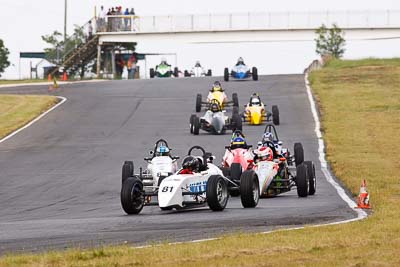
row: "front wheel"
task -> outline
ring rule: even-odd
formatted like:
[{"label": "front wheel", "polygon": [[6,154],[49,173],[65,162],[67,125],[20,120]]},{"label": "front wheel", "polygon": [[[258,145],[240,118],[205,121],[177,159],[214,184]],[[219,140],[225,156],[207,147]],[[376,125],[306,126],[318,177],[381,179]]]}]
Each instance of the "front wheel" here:
[{"label": "front wheel", "polygon": [[272,107],[272,112],[273,122],[275,125],[279,125],[280,124],[279,111],[278,106],[274,105]]},{"label": "front wheel", "polygon": [[199,134],[200,126],[200,121],[199,117],[195,116],[197,117],[194,117],[193,122],[193,133],[194,135],[198,135]]},{"label": "front wheel", "polygon": [[238,130],[242,131],[242,120],[239,114],[235,113],[232,116],[231,122],[232,124],[232,132],[236,131],[234,130]]},{"label": "front wheel", "polygon": [[143,183],[139,178],[135,177],[130,177],[125,180],[122,186],[121,193],[121,204],[123,209],[126,213],[130,215],[132,214],[136,214],[140,213],[144,206],[145,196],[144,198]]},{"label": "front wheel", "polygon": [[207,202],[211,210],[216,211],[220,211],[224,210],[227,204],[229,196],[228,192],[228,188],[227,184],[225,180],[222,176],[217,175],[213,175],[208,179],[207,184],[206,192]]},{"label": "front wheel", "polygon": [[154,78],[155,76],[155,72],[153,68],[150,68],[150,78]]},{"label": "front wheel", "polygon": [[175,67],[174,70],[173,74],[175,77],[179,77],[179,71],[177,67]]},{"label": "front wheel", "polygon": [[254,171],[250,170],[242,173],[240,180],[240,191],[241,201],[244,208],[253,208],[257,206],[260,197],[259,184],[258,178],[256,173]]},{"label": "front wheel", "polygon": [[212,76],[212,70],[210,69],[208,69],[207,76]]},{"label": "front wheel", "polygon": [[294,145],[294,149],[295,165],[297,166],[304,162],[304,151],[303,147],[301,143],[295,143]]},{"label": "front wheel", "polygon": [[194,117],[195,119],[196,115],[194,114],[192,114],[190,118],[190,133],[193,133]]},{"label": "front wheel", "polygon": [[134,168],[133,162],[131,161],[125,161],[122,167],[122,185],[126,179],[133,176]]},{"label": "front wheel", "polygon": [[197,94],[196,97],[196,103],[195,108],[196,112],[200,112],[201,110],[202,99],[202,95],[201,94]]}]

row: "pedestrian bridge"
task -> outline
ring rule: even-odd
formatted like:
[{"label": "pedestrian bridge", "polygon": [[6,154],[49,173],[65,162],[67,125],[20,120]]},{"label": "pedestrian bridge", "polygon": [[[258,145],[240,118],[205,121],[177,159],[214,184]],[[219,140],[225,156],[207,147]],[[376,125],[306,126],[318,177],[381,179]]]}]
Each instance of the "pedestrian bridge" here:
[{"label": "pedestrian bridge", "polygon": [[350,10],[348,11],[304,12],[268,12],[246,13],[216,14],[180,15],[162,16],[107,16],[106,21],[98,22],[97,30],[100,44],[108,42],[134,42],[159,41],[161,36],[163,42],[204,43],[225,42],[256,42],[313,40],[315,36],[315,30],[323,24],[329,27],[334,23],[345,31],[346,39],[358,40],[400,38],[400,10],[362,11]]}]

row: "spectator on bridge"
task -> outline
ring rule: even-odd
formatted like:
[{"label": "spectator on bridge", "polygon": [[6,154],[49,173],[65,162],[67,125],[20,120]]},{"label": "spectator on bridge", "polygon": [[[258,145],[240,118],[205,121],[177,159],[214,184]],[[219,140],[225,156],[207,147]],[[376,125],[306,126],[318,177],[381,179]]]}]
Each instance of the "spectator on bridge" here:
[{"label": "spectator on bridge", "polygon": [[93,21],[89,20],[87,28],[88,34],[87,33],[88,38],[87,36],[87,41],[90,41],[92,39],[93,35],[93,29],[92,22]]},{"label": "spectator on bridge", "polygon": [[106,30],[104,28],[106,23],[105,20],[107,13],[104,9],[104,8],[102,5],[98,14],[97,20],[96,31],[102,31]]},{"label": "spectator on bridge", "polygon": [[133,9],[132,7],[129,13],[131,15],[135,15],[134,7]]},{"label": "spectator on bridge", "polygon": [[124,16],[127,16],[125,17],[124,18],[124,23],[125,31],[129,31],[130,27],[130,24],[131,18],[128,17],[130,14],[129,10],[127,7],[124,13]]}]

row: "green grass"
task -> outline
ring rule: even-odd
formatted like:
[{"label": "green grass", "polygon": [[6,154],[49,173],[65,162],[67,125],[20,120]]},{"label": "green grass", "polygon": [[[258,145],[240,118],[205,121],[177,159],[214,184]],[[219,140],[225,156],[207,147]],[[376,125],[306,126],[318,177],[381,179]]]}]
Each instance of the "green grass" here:
[{"label": "green grass", "polygon": [[51,107],[58,101],[56,97],[50,96],[37,96],[15,95],[0,95],[0,139],[4,137],[15,130],[23,126]]},{"label": "green grass", "polygon": [[16,84],[27,83],[38,83],[47,82],[47,80],[41,79],[34,79],[30,80],[28,79],[26,80],[0,80],[0,85]]},{"label": "green grass", "polygon": [[66,252],[53,252],[34,255],[10,255],[0,259],[0,266],[195,266],[400,266],[400,208],[400,185],[399,181],[400,159],[400,61],[396,59],[390,60],[369,59],[360,61],[332,61],[322,70],[314,72],[310,77],[311,83],[321,107],[324,136],[327,146],[327,156],[336,174],[351,190],[356,196],[362,179],[367,179],[373,210],[372,215],[365,220],[347,224],[315,228],[308,227],[300,230],[275,232],[270,234],[235,234],[224,237],[220,240],[194,244],[163,245],[140,249],[133,249],[127,246],[107,247],[90,250],[70,250]]}]

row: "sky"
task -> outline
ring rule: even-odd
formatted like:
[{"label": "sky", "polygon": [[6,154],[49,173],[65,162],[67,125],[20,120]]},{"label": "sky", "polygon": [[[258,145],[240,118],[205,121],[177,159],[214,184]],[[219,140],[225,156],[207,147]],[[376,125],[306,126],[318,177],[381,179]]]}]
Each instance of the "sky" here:
[{"label": "sky", "polygon": [[[158,15],[219,13],[266,11],[286,11],[290,12],[301,11],[346,10],[400,10],[400,0],[394,0],[337,0],[333,1],[313,0],[282,0],[278,1],[262,0],[216,0],[187,1],[179,0],[161,0],[143,1],[121,0],[117,1],[107,0],[67,0],[68,21],[67,25],[68,33],[72,33],[73,25],[82,25],[94,16],[96,5],[98,11],[101,4],[105,7],[118,6],[134,8],[137,15]],[[1,77],[10,79],[29,76],[29,59],[21,59],[21,67],[19,63],[19,52],[42,51],[47,46],[41,39],[42,35],[51,34],[55,29],[63,33],[64,13],[64,0],[0,0],[0,36],[11,53],[9,58],[12,64]],[[259,49],[255,45],[253,49]]]}]

